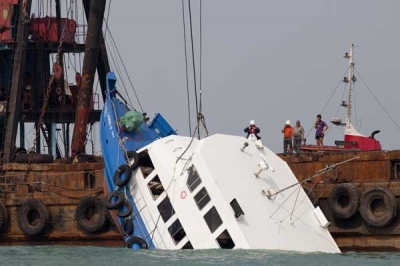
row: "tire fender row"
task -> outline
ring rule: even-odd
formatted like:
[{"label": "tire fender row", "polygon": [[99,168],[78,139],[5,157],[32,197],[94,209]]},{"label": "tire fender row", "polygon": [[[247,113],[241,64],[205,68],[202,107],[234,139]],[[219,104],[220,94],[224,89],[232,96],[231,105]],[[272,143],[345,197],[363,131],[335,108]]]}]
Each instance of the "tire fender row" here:
[{"label": "tire fender row", "polygon": [[125,186],[129,183],[132,177],[133,172],[139,167],[139,156],[136,152],[132,151],[127,151],[127,164],[120,165],[116,170],[113,177],[114,182],[116,189],[108,194],[105,198],[104,203],[105,207],[109,210],[114,210],[116,215],[121,218],[123,218],[123,220],[120,227],[122,235],[127,238],[126,245],[127,248],[134,248],[147,249],[148,245],[145,240],[138,236],[134,236],[135,229],[133,221],[131,217],[133,207],[130,201],[126,200],[125,194],[121,191],[119,189],[125,190]]},{"label": "tire fender row", "polygon": [[[47,205],[42,200],[36,199],[27,199],[17,210],[17,222],[20,229],[27,236],[33,237],[45,234],[52,221],[51,214]],[[80,229],[86,233],[97,233],[104,229],[108,216],[107,210],[104,205],[102,200],[93,196],[82,198],[78,204],[75,211],[75,218]],[[0,201],[0,235],[4,233],[9,224],[9,217],[4,203]]]},{"label": "tire fender row", "polygon": [[398,216],[398,206],[395,195],[388,188],[378,187],[372,187],[360,193],[354,185],[349,183],[343,183],[335,186],[332,190],[328,198],[328,202],[329,208],[333,216],[340,219],[349,219],[355,216],[359,213],[364,223],[369,226],[379,228],[387,226]]}]

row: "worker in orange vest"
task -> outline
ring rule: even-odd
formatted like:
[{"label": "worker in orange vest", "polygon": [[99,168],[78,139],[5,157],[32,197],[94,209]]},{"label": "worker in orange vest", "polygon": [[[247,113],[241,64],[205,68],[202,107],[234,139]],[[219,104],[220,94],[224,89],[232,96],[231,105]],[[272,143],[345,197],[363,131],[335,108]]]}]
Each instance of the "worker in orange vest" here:
[{"label": "worker in orange vest", "polygon": [[282,132],[284,135],[283,148],[283,152],[286,157],[286,155],[287,153],[292,154],[293,147],[292,145],[293,129],[290,124],[290,120],[287,120],[284,127],[283,126]]}]

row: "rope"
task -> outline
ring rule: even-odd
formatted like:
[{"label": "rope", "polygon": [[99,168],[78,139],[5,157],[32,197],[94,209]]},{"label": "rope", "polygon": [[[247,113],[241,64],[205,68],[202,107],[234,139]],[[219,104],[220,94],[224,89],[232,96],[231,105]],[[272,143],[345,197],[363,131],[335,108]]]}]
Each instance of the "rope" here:
[{"label": "rope", "polygon": [[[129,82],[132,88],[135,95],[135,97],[137,101],[142,112],[143,112],[143,108],[141,104],[137,93],[134,87],[129,75],[128,74],[126,67],[118,49],[115,42],[110,30],[108,30],[111,40],[115,48],[119,58],[122,64],[124,70],[127,75]],[[129,97],[129,93],[128,96],[129,101],[131,101]],[[107,25],[108,25],[107,21],[106,24]]]},{"label": "rope", "polygon": [[188,145],[181,155],[177,158],[176,163],[178,162],[187,151],[191,145],[195,137],[196,130],[198,129],[199,125],[197,125],[194,131],[192,137],[191,135],[191,139]]},{"label": "rope", "polygon": [[[357,115],[357,111],[356,98],[356,90],[355,83],[353,83],[353,90],[354,106],[354,113],[355,121],[356,129],[358,125]],[[359,131],[361,129],[359,128],[358,128]]]},{"label": "rope", "polygon": [[[325,189],[318,195],[313,203],[313,204],[318,201],[318,200],[322,195],[324,193],[330,188],[333,186],[333,183],[332,183],[325,187]],[[298,216],[292,223],[293,224],[303,216],[311,207],[310,205],[309,207],[305,209],[305,211]],[[312,189],[317,185],[315,183],[310,191],[307,195],[307,198],[310,193],[311,193]],[[306,197],[300,202],[302,203],[305,199]]]},{"label": "rope", "polygon": [[296,205],[299,195],[300,191],[300,187],[301,187],[300,185],[297,189],[298,193],[297,193],[296,197],[292,211],[290,215],[290,221],[292,218],[293,214],[295,210]]},{"label": "rope", "polygon": [[[340,85],[342,81],[342,78],[341,78],[338,83],[336,87],[331,94],[328,100],[325,104],[320,113],[322,114],[326,108],[328,104],[332,98],[336,91]],[[306,136],[305,138],[306,140],[313,129],[312,127],[311,127]],[[343,76],[346,74],[349,69],[349,66],[344,73]]]},{"label": "rope", "polygon": [[200,23],[200,67],[199,72],[200,76],[199,85],[199,112],[202,113],[202,0],[200,0],[200,11],[199,15]]},{"label": "rope", "polygon": [[[200,113],[198,104],[197,89],[196,71],[195,64],[194,46],[193,39],[192,21],[191,8],[191,2],[192,1],[188,0],[189,14],[190,27],[191,39],[192,58],[193,75],[194,83],[195,99],[196,113],[198,114]],[[197,126],[198,136],[199,140],[200,138],[200,131],[199,126]],[[199,120],[197,120],[197,124],[199,124]]]},{"label": "rope", "polygon": [[209,132],[206,125],[205,120],[205,118],[203,114],[201,113],[199,113],[198,116],[198,120],[200,120],[205,130],[206,134],[206,136],[209,136]]},{"label": "rope", "polygon": [[[117,133],[118,142],[120,147],[124,154],[126,159],[128,159],[128,157],[127,152],[123,143],[123,140],[121,140],[120,135],[120,128],[118,124],[118,117],[116,113],[116,109],[114,103],[109,97],[109,95],[107,95],[107,97],[109,100],[111,102],[113,111],[114,117],[116,123]],[[116,159],[119,160],[119,158]],[[119,156],[119,153],[118,154]]]},{"label": "rope", "polygon": [[189,131],[190,136],[192,135],[191,122],[191,116],[190,103],[190,99],[188,77],[188,65],[187,52],[186,33],[185,13],[184,4],[184,0],[182,0],[182,8],[183,28],[184,46],[185,64],[186,80],[187,100],[188,115]]},{"label": "rope", "polygon": [[269,199],[274,196],[275,196],[288,189],[300,184],[300,185],[308,181],[329,171],[334,169],[337,166],[343,164],[347,162],[352,161],[359,158],[361,156],[358,156],[351,158],[341,162],[328,166],[316,172],[316,174],[312,176],[297,183],[291,185],[278,191],[273,194],[267,195],[267,196]]},{"label": "rope", "polygon": [[[296,191],[297,190],[293,190],[292,193],[290,193],[287,197],[277,208],[270,216],[271,219],[275,213],[278,213],[276,212],[282,208],[282,207]],[[270,196],[270,197],[275,196],[279,193],[284,191],[285,190],[286,190],[295,186],[296,185],[301,185],[301,182],[300,182],[281,190]],[[282,222],[285,218],[281,220]]]},{"label": "rope", "polygon": [[[122,72],[120,69],[119,61],[115,58],[117,58],[117,56],[114,45],[112,43],[109,39],[105,39],[106,43],[108,40],[108,44],[105,44],[111,49],[108,49],[108,55],[109,55],[111,59],[111,63],[112,63],[114,67],[113,68],[115,69],[118,76],[119,77],[118,84],[121,83],[121,86],[118,87],[122,87],[125,94],[129,96],[127,91],[125,83]],[[104,21],[106,24],[108,23],[104,20]],[[107,27],[108,29],[108,26]]]},{"label": "rope", "polygon": [[108,26],[108,22],[110,13],[111,0],[109,2],[107,14],[105,21],[106,21],[106,28],[105,30],[103,39],[105,40],[106,38],[107,31],[109,30]]},{"label": "rope", "polygon": [[383,110],[386,114],[396,126],[400,131],[400,128],[398,124],[397,124],[393,118],[384,107],[382,103],[381,103],[377,97],[373,92],[371,89],[366,83],[360,74],[358,73],[357,69],[354,68],[355,71],[359,76],[363,83],[367,88],[374,98],[378,103]]}]

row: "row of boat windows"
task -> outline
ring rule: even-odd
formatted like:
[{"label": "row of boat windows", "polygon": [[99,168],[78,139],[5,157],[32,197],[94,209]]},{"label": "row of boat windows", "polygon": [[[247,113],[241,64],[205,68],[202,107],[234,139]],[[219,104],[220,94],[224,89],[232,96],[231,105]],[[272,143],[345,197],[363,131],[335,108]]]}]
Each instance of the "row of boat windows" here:
[{"label": "row of boat windows", "polygon": [[[223,224],[221,217],[214,205],[203,217],[211,233],[213,233]],[[191,193],[202,183],[201,179],[194,165],[191,165],[188,171],[189,171],[188,178],[186,183],[188,188]],[[201,211],[211,200],[211,199],[205,187],[202,187],[193,197],[197,206]],[[232,249],[235,245],[228,231],[226,229],[215,239],[221,248]]]},{"label": "row of boat windows", "polygon": [[[222,220],[214,205],[204,216],[204,219],[212,234],[222,225]],[[165,224],[175,213],[175,212],[169,198],[167,196],[159,203],[157,207],[161,217]],[[178,218],[169,226],[168,230],[175,244],[177,244],[187,235]],[[194,165],[189,168],[189,173],[187,182],[187,186],[190,192],[193,192],[201,183],[201,179]],[[203,187],[195,194],[193,198],[200,211],[211,201],[211,199],[205,187]],[[163,186],[157,174],[148,184],[148,187],[155,201],[164,191]],[[232,249],[235,245],[228,231],[224,230],[216,239],[221,248]],[[154,167],[149,156],[145,150],[145,154],[141,154],[141,162],[143,162],[143,157],[147,157],[145,161],[147,165],[141,165],[140,169],[141,169],[145,179],[154,169]],[[193,248],[189,240],[181,249],[191,249]],[[235,218],[237,215],[231,201],[231,205],[235,212]],[[239,206],[235,198],[236,205]]]},{"label": "row of boat windows", "polygon": [[[165,224],[175,213],[168,196],[159,203],[157,207],[161,217]],[[147,150],[140,153],[140,169],[145,179],[149,176],[154,169],[154,166],[149,155]],[[168,230],[176,245],[187,235],[183,228],[178,218],[171,225]],[[155,200],[164,192],[164,188],[157,174],[148,182],[147,185],[151,193],[154,200]],[[183,247],[182,249],[193,249],[193,248],[189,240]]]}]

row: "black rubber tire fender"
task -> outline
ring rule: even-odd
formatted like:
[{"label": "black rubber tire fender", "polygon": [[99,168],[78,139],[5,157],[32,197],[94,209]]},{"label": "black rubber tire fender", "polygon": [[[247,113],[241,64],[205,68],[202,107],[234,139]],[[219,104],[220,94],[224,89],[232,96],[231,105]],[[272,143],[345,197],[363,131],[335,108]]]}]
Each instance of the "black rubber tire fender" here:
[{"label": "black rubber tire fender", "polygon": [[396,198],[394,194],[388,189],[381,187],[374,187],[364,192],[361,198],[360,209],[360,213],[365,223],[373,227],[383,227],[389,225],[397,215],[398,209]]},{"label": "black rubber tire fender", "polygon": [[140,161],[140,157],[138,153],[134,151],[127,151],[127,164],[131,166],[132,171],[135,171],[139,166]]},{"label": "black rubber tire fender", "polygon": [[122,208],[116,211],[116,214],[118,217],[125,218],[131,215],[133,210],[132,205],[129,200],[125,200]]},{"label": "black rubber tire fender", "polygon": [[332,215],[340,219],[348,219],[352,217],[357,213],[359,205],[359,193],[357,189],[353,184],[347,183],[337,184],[332,190],[328,198],[328,204]]},{"label": "black rubber tire fender", "polygon": [[125,164],[124,165],[120,165],[115,172],[114,177],[114,184],[119,187],[125,186],[130,180],[132,176],[132,169],[129,165]]},{"label": "black rubber tire fender", "polygon": [[40,200],[36,199],[29,199],[22,204],[19,208],[17,212],[17,218],[18,224],[22,232],[30,236],[35,236],[40,234],[44,232],[50,220],[50,213],[48,208],[44,202]]},{"label": "black rubber tire fender", "polygon": [[15,161],[18,163],[29,163],[29,161],[32,163],[53,163],[54,160],[53,155],[49,154],[39,154],[33,153],[35,154],[23,153],[17,153],[15,156]]},{"label": "black rubber tire fender", "polygon": [[[111,210],[118,209],[123,206],[125,198],[123,193],[117,190],[114,191],[109,193],[106,197],[104,201],[104,205],[107,209]],[[115,201],[112,200],[115,199]]]},{"label": "black rubber tire fender", "polygon": [[312,204],[313,204],[315,208],[316,207],[319,205],[318,199],[315,194],[313,190],[307,187],[302,187],[304,191],[310,200]]},{"label": "black rubber tire fender", "polygon": [[89,196],[84,198],[78,203],[75,214],[78,225],[82,230],[88,233],[96,233],[103,229],[106,223],[107,219],[107,210],[104,205],[102,200],[93,196]]},{"label": "black rubber tire fender", "polygon": [[121,232],[123,236],[127,236],[132,235],[132,234],[134,231],[134,225],[132,220],[130,219],[124,219],[121,225]]},{"label": "black rubber tire fender", "polygon": [[8,224],[8,215],[6,207],[3,202],[0,201],[0,234],[2,234],[5,230]]},{"label": "black rubber tire fender", "polygon": [[138,244],[141,248],[142,249],[148,249],[148,245],[146,241],[140,237],[136,236],[131,236],[126,243],[126,247],[131,249],[134,244]]}]

